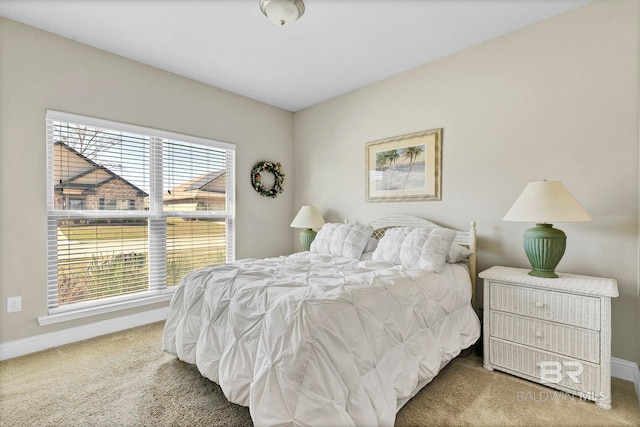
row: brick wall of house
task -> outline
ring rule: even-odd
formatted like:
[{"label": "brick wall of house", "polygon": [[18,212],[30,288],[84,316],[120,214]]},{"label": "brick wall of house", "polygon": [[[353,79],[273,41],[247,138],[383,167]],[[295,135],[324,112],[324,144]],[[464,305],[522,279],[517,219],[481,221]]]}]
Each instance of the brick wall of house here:
[{"label": "brick wall of house", "polygon": [[68,198],[79,199],[84,199],[84,210],[96,210],[100,209],[100,199],[104,199],[105,206],[111,201],[120,201],[118,207],[129,211],[129,200],[135,200],[135,210],[144,210],[147,206],[145,201],[146,197],[138,195],[138,191],[120,179],[114,179],[98,187],[94,194],[56,194],[54,198],[55,210],[62,210],[69,209],[64,205],[64,201]]}]

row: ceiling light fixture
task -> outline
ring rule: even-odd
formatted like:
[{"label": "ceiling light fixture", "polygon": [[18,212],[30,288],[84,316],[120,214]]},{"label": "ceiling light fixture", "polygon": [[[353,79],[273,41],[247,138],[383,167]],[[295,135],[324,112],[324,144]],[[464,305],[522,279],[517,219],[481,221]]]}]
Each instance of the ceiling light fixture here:
[{"label": "ceiling light fixture", "polygon": [[284,26],[299,19],[303,14],[305,10],[305,7],[302,0],[260,0],[260,8],[264,15],[268,17],[273,23],[280,26]]}]

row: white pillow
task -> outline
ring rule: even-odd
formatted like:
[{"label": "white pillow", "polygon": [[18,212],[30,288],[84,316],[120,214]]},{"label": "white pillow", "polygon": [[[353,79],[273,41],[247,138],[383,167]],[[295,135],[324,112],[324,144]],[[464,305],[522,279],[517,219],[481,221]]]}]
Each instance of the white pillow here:
[{"label": "white pillow", "polygon": [[315,237],[310,246],[310,251],[315,253],[326,254],[330,254],[330,246],[331,238],[336,228],[341,224],[333,223],[325,223],[317,233]]},{"label": "white pillow", "polygon": [[400,253],[400,260],[401,264],[409,268],[422,268],[431,270],[441,274],[451,245],[456,235],[454,230],[437,227],[427,227],[425,228],[417,228],[413,230],[407,235],[402,243]]},{"label": "white pillow", "polygon": [[380,240],[375,250],[372,255],[372,259],[375,261],[380,261],[389,262],[395,264],[401,264],[400,259],[400,249],[405,238],[413,229],[409,227],[394,227],[386,230],[384,235]]},{"label": "white pillow", "polygon": [[465,247],[457,244],[452,244],[449,250],[446,260],[447,263],[456,263],[467,260],[473,253]]},{"label": "white pillow", "polygon": [[370,237],[367,239],[367,243],[365,247],[364,252],[373,252],[376,248],[378,244],[378,240],[372,237]]},{"label": "white pillow", "polygon": [[325,223],[318,232],[310,247],[310,251],[316,253],[329,254],[348,258],[359,259],[363,252],[367,243],[369,237],[373,230],[372,226],[366,225],[338,224],[334,223]]},{"label": "white pillow", "polygon": [[360,258],[358,259],[361,261],[368,261],[372,260],[373,251],[364,251]]}]

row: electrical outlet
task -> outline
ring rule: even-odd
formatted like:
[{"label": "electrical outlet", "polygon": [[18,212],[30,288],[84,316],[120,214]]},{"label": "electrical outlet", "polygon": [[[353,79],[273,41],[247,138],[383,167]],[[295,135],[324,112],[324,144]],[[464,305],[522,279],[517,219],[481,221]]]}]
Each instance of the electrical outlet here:
[{"label": "electrical outlet", "polygon": [[18,297],[9,297],[7,300],[7,311],[8,313],[21,311],[21,296],[16,296]]}]

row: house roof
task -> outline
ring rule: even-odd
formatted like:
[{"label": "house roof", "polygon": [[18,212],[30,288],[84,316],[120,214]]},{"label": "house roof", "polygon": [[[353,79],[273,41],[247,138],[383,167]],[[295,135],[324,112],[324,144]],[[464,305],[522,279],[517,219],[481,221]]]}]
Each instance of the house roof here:
[{"label": "house roof", "polygon": [[224,196],[226,192],[226,171],[212,171],[190,180],[170,190],[169,194],[165,194],[162,198],[166,201],[176,202],[182,200],[204,199],[219,198]]},{"label": "house roof", "polygon": [[199,190],[206,191],[221,192],[210,187],[213,182],[224,175],[226,171],[212,171],[193,180],[187,183],[185,190]]},{"label": "house roof", "polygon": [[[148,194],[121,176],[102,165],[96,163],[62,141],[56,141],[54,144],[54,156],[61,156],[65,153],[73,158],[67,158],[64,163],[65,167],[56,168],[54,174],[56,182],[55,189],[61,191],[65,188],[70,188],[81,189],[87,191],[94,191],[107,183],[118,180],[129,186],[136,191],[138,196],[144,197],[148,196]],[[62,165],[61,161],[53,163],[58,165]]]}]

